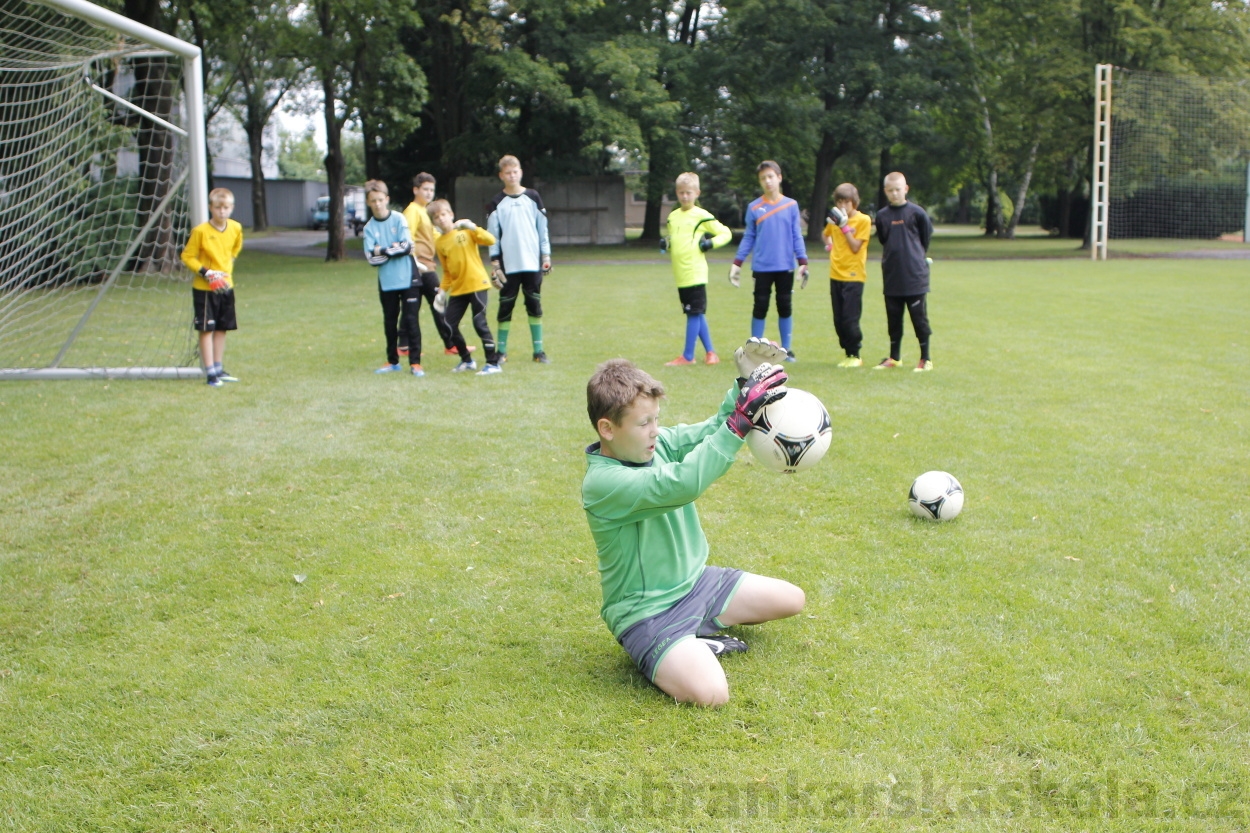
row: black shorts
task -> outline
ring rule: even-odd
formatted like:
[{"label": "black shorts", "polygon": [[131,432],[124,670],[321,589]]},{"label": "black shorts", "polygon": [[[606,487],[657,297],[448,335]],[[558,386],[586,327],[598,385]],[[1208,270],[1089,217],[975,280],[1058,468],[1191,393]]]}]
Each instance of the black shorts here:
[{"label": "black shorts", "polygon": [[706,314],[707,305],[707,297],[706,284],[699,284],[694,286],[679,287],[678,292],[684,314],[689,316]]},{"label": "black shorts", "polygon": [[201,332],[228,331],[237,329],[235,305],[235,295],[233,289],[225,293],[221,293],[193,288],[194,319],[193,324],[195,330]]}]

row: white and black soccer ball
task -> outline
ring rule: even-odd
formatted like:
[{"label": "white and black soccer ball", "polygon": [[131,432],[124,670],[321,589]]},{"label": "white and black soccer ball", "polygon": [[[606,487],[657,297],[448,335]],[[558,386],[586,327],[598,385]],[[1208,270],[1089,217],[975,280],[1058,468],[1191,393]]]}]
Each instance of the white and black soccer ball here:
[{"label": "white and black soccer ball", "polygon": [[832,428],[829,414],[819,399],[810,393],[799,389],[787,388],[787,395],[765,407],[757,418],[756,427],[747,434],[746,443],[756,459],[771,470],[782,473],[795,473],[812,467],[823,457],[831,444]]},{"label": "white and black soccer ball", "polygon": [[940,521],[951,520],[960,514],[964,503],[964,492],[958,480],[947,472],[939,471],[929,471],[916,478],[911,487],[908,498],[909,508],[914,515],[923,519]]}]

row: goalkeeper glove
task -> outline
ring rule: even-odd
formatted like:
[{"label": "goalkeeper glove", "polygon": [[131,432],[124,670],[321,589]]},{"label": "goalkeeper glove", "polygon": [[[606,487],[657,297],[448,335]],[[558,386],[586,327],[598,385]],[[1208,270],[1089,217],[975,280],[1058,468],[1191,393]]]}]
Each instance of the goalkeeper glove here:
[{"label": "goalkeeper glove", "polygon": [[759,366],[742,382],[734,410],[727,418],[726,424],[730,431],[740,438],[745,438],[755,425],[755,420],[764,407],[784,397],[788,390],[783,386],[789,377],[781,367],[766,363]]},{"label": "goalkeeper glove", "polygon": [[552,270],[552,266],[551,262],[549,258],[545,258],[542,262],[542,275],[548,275]]},{"label": "goalkeeper glove", "polygon": [[492,268],[491,281],[493,286],[498,290],[502,290],[507,282],[507,278],[497,263],[493,263]]},{"label": "goalkeeper glove", "polygon": [[738,264],[734,264],[730,266],[729,275],[729,281],[734,288],[740,287],[740,278],[741,266]]},{"label": "goalkeeper glove", "polygon": [[224,294],[230,290],[230,286],[227,280],[228,275],[224,272],[216,270],[205,270],[204,277],[208,280],[210,290],[218,294]]},{"label": "goalkeeper glove", "polygon": [[800,288],[805,290],[809,277],[809,269],[806,264],[802,264],[799,268],[801,279]]},{"label": "goalkeeper glove", "polygon": [[407,241],[393,243],[385,248],[382,253],[389,257],[396,257],[406,255],[410,253],[412,249],[412,244]]},{"label": "goalkeeper glove", "polygon": [[733,353],[739,376],[748,377],[758,367],[764,364],[775,364],[781,362],[787,355],[785,350],[773,342],[761,338],[751,337]]},{"label": "goalkeeper glove", "polygon": [[436,293],[435,297],[432,304],[434,310],[441,315],[445,312],[449,295],[446,291],[440,288]]},{"label": "goalkeeper glove", "polygon": [[698,246],[701,252],[705,252],[710,251],[713,247],[713,234],[705,232],[699,242]]},{"label": "goalkeeper glove", "polygon": [[659,243],[659,249],[661,253],[667,253],[669,244],[667,237],[661,237]]},{"label": "goalkeeper glove", "polygon": [[834,225],[840,228],[846,226],[848,219],[847,214],[835,205],[828,210],[827,217]]}]

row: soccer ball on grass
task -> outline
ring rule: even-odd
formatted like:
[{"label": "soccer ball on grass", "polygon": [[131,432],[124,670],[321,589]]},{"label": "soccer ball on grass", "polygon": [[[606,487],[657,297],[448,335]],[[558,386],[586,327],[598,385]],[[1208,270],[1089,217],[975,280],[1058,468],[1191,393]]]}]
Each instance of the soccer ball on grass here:
[{"label": "soccer ball on grass", "polygon": [[787,388],[787,394],[781,399],[766,406],[757,418],[755,427],[747,434],[746,443],[755,458],[769,469],[781,473],[795,473],[812,467],[822,458],[830,446],[832,435],[831,421],[827,411],[817,397],[801,389]]},{"label": "soccer ball on grass", "polygon": [[908,498],[909,508],[915,516],[928,520],[944,521],[954,519],[962,511],[964,500],[964,492],[958,480],[948,473],[941,471],[929,471],[916,478],[911,487]]}]

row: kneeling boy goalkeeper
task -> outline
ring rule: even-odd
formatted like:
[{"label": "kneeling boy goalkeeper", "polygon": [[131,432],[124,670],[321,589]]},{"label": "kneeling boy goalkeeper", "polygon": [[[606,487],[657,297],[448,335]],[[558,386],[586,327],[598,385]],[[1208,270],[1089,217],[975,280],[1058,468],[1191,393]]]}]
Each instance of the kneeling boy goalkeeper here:
[{"label": "kneeling boy goalkeeper", "polygon": [[602,363],[587,385],[588,414],[600,440],[586,449],[588,465],[582,488],[583,505],[598,551],[605,623],[648,679],[678,701],[714,707],[728,702],[728,683],[717,658],[722,653],[746,650],[745,642],[716,633],[731,625],[760,623],[798,614],[805,604],[804,591],[789,582],[707,564],[709,548],[693,502],[729,469],[762,407],[785,395],[786,373],[773,363],[785,357],[784,350],[754,337],[734,354],[742,377],[728,392],[717,414],[699,424],[660,428],[658,423],[662,384],[622,358]]}]

